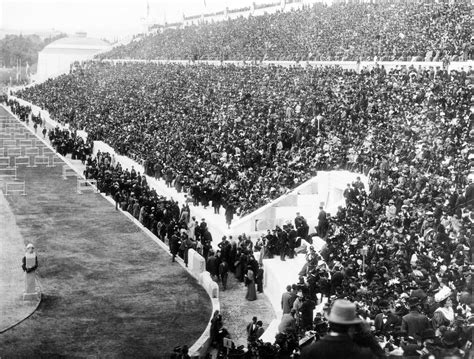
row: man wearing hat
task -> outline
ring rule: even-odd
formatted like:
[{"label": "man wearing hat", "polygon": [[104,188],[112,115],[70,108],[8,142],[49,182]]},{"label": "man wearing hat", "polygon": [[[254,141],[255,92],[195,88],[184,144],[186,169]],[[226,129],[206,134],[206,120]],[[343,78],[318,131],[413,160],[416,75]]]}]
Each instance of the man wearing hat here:
[{"label": "man wearing hat", "polygon": [[386,333],[394,331],[398,327],[400,326],[401,322],[401,318],[394,314],[390,310],[390,306],[387,300],[380,300],[379,307],[382,313],[377,314],[374,320],[375,331],[379,333]]},{"label": "man wearing hat", "polygon": [[[362,359],[382,357],[383,353],[373,337],[368,338],[367,343],[370,343],[370,347],[362,346],[356,343],[355,337],[361,328],[362,321],[356,314],[356,304],[343,299],[339,299],[334,302],[327,318],[329,322],[329,333],[323,337],[320,341],[314,342],[302,350],[301,359],[319,358],[324,359],[345,359],[349,358],[354,359]],[[373,351],[378,347],[380,351]]]},{"label": "man wearing hat", "polygon": [[405,333],[409,336],[417,338],[421,338],[422,333],[429,328],[430,324],[429,320],[426,315],[420,313],[421,302],[419,297],[411,296],[408,300],[408,304],[410,308],[409,313],[402,317],[401,331]]}]

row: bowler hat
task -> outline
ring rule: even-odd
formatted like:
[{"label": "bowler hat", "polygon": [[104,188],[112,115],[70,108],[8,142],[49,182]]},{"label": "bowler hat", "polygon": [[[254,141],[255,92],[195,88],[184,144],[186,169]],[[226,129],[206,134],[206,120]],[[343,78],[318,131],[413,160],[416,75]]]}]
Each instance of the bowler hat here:
[{"label": "bowler hat", "polygon": [[355,304],[343,299],[339,299],[334,301],[329,314],[327,318],[329,322],[348,325],[361,323],[362,321],[356,314],[356,306]]},{"label": "bowler hat", "polygon": [[383,309],[387,309],[389,308],[389,304],[387,300],[381,300],[379,303],[379,308]]},{"label": "bowler hat", "polygon": [[408,303],[410,307],[419,305],[420,303],[420,298],[418,297],[413,297],[413,296],[408,298]]}]

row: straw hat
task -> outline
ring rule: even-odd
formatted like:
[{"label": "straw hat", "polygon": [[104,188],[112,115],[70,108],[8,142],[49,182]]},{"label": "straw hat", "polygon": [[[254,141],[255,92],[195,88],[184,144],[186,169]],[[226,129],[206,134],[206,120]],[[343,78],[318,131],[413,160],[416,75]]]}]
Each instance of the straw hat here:
[{"label": "straw hat", "polygon": [[334,302],[332,306],[329,314],[327,317],[328,321],[333,323],[346,325],[355,324],[361,323],[362,321],[356,314],[356,305],[349,301],[343,299],[339,299]]}]

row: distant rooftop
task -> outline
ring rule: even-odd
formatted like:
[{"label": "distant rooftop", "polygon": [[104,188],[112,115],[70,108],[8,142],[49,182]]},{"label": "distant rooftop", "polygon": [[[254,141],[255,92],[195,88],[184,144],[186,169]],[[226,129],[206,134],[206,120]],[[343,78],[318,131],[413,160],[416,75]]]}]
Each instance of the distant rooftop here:
[{"label": "distant rooftop", "polygon": [[86,37],[84,33],[79,33],[74,36],[67,37],[59,39],[47,45],[42,51],[48,50],[67,49],[95,49],[100,50],[109,48],[111,46],[108,42],[99,39]]}]

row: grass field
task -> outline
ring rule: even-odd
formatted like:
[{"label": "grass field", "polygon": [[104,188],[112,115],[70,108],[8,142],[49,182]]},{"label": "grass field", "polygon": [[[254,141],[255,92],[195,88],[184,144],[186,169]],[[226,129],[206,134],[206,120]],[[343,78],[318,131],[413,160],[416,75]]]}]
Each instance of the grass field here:
[{"label": "grass field", "polygon": [[66,181],[61,178],[61,166],[54,168],[19,168],[18,176],[25,179],[27,196],[10,196],[8,200],[25,241],[34,243],[37,248],[40,266],[38,271],[43,291],[43,300],[38,310],[28,319],[16,327],[0,335],[0,359],[21,357],[38,358],[85,357],[110,358],[136,358],[167,357],[174,346],[186,344],[191,346],[203,332],[211,315],[211,303],[205,291],[176,263],[171,263],[169,256],[99,194],[75,194],[76,180],[72,178]]}]

